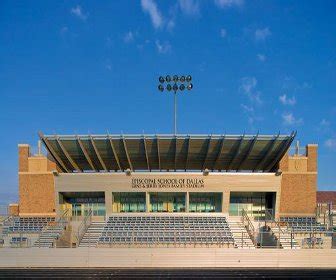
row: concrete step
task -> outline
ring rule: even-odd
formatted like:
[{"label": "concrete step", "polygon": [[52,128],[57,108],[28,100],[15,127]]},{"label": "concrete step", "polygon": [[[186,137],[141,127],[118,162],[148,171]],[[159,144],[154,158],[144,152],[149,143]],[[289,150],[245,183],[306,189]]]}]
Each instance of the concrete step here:
[{"label": "concrete step", "polygon": [[99,237],[100,237],[104,227],[106,223],[104,222],[92,222],[85,233],[80,242],[79,247],[94,247],[97,245]]}]

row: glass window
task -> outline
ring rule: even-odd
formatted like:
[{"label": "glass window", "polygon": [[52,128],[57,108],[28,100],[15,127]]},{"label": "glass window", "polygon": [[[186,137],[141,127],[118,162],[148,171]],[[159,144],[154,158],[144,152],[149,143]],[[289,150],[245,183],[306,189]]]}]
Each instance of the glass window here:
[{"label": "glass window", "polygon": [[166,192],[159,193],[155,192],[157,193],[150,193],[150,212],[185,212],[185,198],[186,194],[184,193],[178,193],[174,192],[170,193]]},{"label": "glass window", "polygon": [[138,192],[134,193],[130,192],[117,192],[113,193],[113,212],[145,212],[146,210],[146,194],[142,192]]},{"label": "glass window", "polygon": [[274,210],[273,207],[275,199],[275,193],[257,192],[231,192],[230,197],[230,201],[229,214],[234,216],[238,216],[242,215],[243,208],[247,213],[247,215],[257,217],[264,217],[266,209],[273,214]]},{"label": "glass window", "polygon": [[221,212],[222,210],[222,193],[203,193],[199,192],[201,193],[189,193],[189,212]]}]

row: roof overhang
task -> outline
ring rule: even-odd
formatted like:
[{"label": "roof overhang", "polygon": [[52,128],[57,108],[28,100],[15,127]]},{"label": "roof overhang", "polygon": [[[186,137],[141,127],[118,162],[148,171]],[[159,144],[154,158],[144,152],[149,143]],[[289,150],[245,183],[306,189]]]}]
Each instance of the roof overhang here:
[{"label": "roof overhang", "polygon": [[48,151],[63,172],[99,172],[124,171],[128,169],[132,171],[202,171],[206,169],[213,171],[260,172],[274,172],[279,162],[290,146],[297,132],[293,132],[289,135],[180,135],[52,135],[44,135],[40,132],[40,138]]}]

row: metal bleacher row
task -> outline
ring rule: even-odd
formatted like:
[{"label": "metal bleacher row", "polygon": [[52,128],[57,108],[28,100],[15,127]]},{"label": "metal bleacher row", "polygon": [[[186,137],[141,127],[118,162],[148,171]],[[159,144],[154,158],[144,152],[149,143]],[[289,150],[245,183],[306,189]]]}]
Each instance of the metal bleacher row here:
[{"label": "metal bleacher row", "polygon": [[38,233],[46,226],[50,223],[55,221],[55,217],[11,217],[11,218],[5,221],[3,225],[3,228],[4,234],[11,233]]},{"label": "metal bleacher row", "polygon": [[322,232],[326,231],[326,227],[320,223],[316,221],[316,217],[281,217],[279,222],[286,222],[289,227],[293,229],[294,232],[300,232],[304,233],[309,232]]},{"label": "metal bleacher row", "polygon": [[165,245],[200,244],[209,245],[213,244],[220,245],[234,245],[234,240],[225,217],[205,217],[171,216],[130,216],[126,217],[116,216],[111,216],[108,220],[98,240],[98,245],[129,245],[133,244],[142,245],[160,244]]}]

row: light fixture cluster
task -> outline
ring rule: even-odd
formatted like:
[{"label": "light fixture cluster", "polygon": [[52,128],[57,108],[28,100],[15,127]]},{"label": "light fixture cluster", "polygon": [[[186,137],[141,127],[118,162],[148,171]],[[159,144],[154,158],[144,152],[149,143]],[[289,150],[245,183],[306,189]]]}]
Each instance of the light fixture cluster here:
[{"label": "light fixture cluster", "polygon": [[166,89],[168,91],[172,91],[172,89],[175,93],[179,90],[182,91],[186,90],[184,89],[190,90],[193,88],[193,84],[191,83],[192,79],[191,75],[186,75],[188,76],[180,75],[182,76],[175,75],[171,77],[170,75],[165,76],[167,77],[160,76],[159,79],[160,84],[158,86],[158,90],[162,92]]}]

